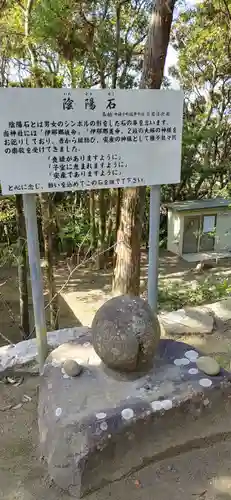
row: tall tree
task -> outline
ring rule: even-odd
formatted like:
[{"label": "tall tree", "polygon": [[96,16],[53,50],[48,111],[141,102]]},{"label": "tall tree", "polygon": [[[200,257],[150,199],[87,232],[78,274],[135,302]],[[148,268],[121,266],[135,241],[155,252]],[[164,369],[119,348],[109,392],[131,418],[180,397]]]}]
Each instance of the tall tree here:
[{"label": "tall tree", "polygon": [[[88,3],[66,0],[62,1],[50,0],[48,11],[46,1],[38,4],[34,11],[34,29],[38,38],[47,42],[51,49],[57,51],[68,69],[67,79],[71,86],[92,87],[96,85],[102,88],[111,87],[130,88],[137,85],[136,74],[139,70],[140,60],[148,17],[151,5],[150,0],[136,0],[132,2],[124,0],[98,2],[94,1]],[[96,240],[95,230],[96,226],[92,211],[92,206],[97,206],[98,212],[98,241],[97,248],[99,269],[104,267],[104,251],[106,247],[108,233],[106,229],[111,226],[107,224],[107,213],[106,209],[108,198],[108,190],[104,190],[99,193],[92,193],[90,197],[90,205],[92,240]],[[120,208],[121,194],[118,190],[118,201],[114,196],[113,199],[117,206],[117,224]]]},{"label": "tall tree", "polygon": [[42,224],[44,244],[45,272],[48,294],[50,317],[50,328],[54,330],[58,329],[59,325],[59,306],[54,274],[55,258],[55,247],[54,243],[55,239],[55,227],[54,213],[55,207],[51,193],[47,193],[40,196],[40,200],[42,217]]},{"label": "tall tree", "polygon": [[182,12],[174,23],[172,34],[173,44],[179,55],[177,67],[172,68],[171,74],[178,79],[185,94],[185,114],[183,136],[182,170],[181,183],[177,186],[168,186],[164,194],[167,199],[180,199],[212,196],[225,187],[230,177],[230,169],[231,159],[230,155],[231,147],[230,105],[231,99],[231,32],[230,28],[231,10],[231,0],[204,0],[188,10]]},{"label": "tall tree", "polygon": [[[50,317],[50,328],[54,330],[59,328],[59,316],[58,295],[56,292],[56,287],[54,275],[54,257],[55,253],[54,248],[54,206],[51,193],[47,193],[40,195],[44,244],[45,270],[46,280],[48,290]],[[36,46],[30,38],[31,20],[33,10],[34,0],[27,0],[26,8],[23,9],[24,19],[24,25],[26,44],[30,58],[31,64],[31,73],[37,87],[42,87],[43,83],[37,55]]]},{"label": "tall tree", "polygon": [[18,236],[17,246],[18,250],[17,258],[18,270],[18,283],[19,291],[20,313],[20,329],[23,333],[23,338],[27,338],[30,332],[29,304],[28,293],[28,271],[27,250],[27,246],[26,231],[24,214],[23,209],[23,204],[22,195],[16,195],[15,199],[16,213],[16,220]]},{"label": "tall tree", "polygon": [[[124,190],[122,205],[120,224],[117,239],[117,255],[113,286],[114,293],[119,293],[124,294],[131,293],[139,296],[140,278],[140,258],[141,236],[143,214],[145,199],[145,187],[140,188],[130,188]],[[175,0],[154,0],[152,9],[151,18],[147,40],[144,53],[144,60],[140,88],[159,89],[162,82],[165,62],[170,35]]]},{"label": "tall tree", "polygon": [[[22,195],[16,195],[15,198],[16,220],[17,236],[17,257],[16,257],[18,269],[18,282],[19,294],[20,316],[20,331],[22,335],[24,339],[29,335],[30,331],[29,305],[28,290],[28,267],[27,254],[26,235],[25,222],[23,210]],[[1,15],[6,22],[1,23],[1,18],[0,21],[0,38],[1,42],[0,53],[0,86],[7,87],[10,85],[10,57],[13,53],[13,49],[14,41],[8,39],[7,32],[10,26],[9,9],[12,15],[12,5],[4,2],[1,9]],[[6,31],[2,33],[4,26]]]}]

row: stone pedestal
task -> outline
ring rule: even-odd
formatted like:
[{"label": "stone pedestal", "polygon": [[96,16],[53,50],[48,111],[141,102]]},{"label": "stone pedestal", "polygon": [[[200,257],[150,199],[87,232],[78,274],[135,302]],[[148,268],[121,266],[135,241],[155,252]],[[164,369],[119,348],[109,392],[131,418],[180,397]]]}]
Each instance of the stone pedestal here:
[{"label": "stone pedestal", "polygon": [[[195,363],[198,353],[186,344],[171,340],[161,340],[153,364],[153,368],[146,374],[140,373],[137,379],[134,374],[123,375],[105,368],[96,354],[88,336],[82,336],[78,341],[64,344],[52,352],[45,365],[40,387],[39,406],[39,427],[42,456],[47,460],[49,474],[59,486],[75,497],[80,498],[90,491],[101,487],[106,483],[120,478],[135,468],[139,468],[152,460],[159,460],[172,453],[200,445],[205,440],[216,439],[219,423],[219,433],[222,428],[222,416],[230,409],[231,379],[229,373],[222,370],[216,377],[209,377],[198,370]],[[84,367],[81,373],[78,377],[68,377],[63,368],[63,362],[69,358],[74,359]]]}]

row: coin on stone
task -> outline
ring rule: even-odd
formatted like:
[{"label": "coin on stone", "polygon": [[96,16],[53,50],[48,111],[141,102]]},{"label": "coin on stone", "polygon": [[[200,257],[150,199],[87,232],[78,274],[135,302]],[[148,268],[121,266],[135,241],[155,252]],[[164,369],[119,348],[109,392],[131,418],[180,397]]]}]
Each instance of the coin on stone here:
[{"label": "coin on stone", "polygon": [[75,360],[71,359],[67,359],[63,364],[63,368],[66,374],[71,377],[75,377],[79,375],[82,371],[82,366],[78,364]]},{"label": "coin on stone", "polygon": [[220,366],[217,361],[213,358],[209,356],[200,356],[196,361],[197,367],[206,374],[209,375],[213,376],[218,375],[218,374],[220,371]]}]

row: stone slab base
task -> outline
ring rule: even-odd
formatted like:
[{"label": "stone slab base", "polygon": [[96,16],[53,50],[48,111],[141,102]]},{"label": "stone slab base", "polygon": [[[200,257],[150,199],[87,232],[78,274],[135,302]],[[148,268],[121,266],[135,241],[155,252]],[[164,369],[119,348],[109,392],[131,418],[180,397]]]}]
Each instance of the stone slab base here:
[{"label": "stone slab base", "polygon": [[[171,336],[178,338],[181,336],[197,334],[200,335],[211,334],[216,324],[221,326],[231,319],[231,298],[229,298],[218,302],[199,307],[182,309],[168,313],[160,313],[159,318],[161,325],[162,336]],[[0,379],[9,375],[35,374],[39,374],[39,365],[37,359],[38,353],[36,339],[32,339],[23,341],[15,345],[7,345],[0,347]],[[70,328],[49,332],[47,336],[48,342],[50,348],[55,348],[64,342],[68,342],[79,338],[83,336],[88,336],[88,340],[91,339],[91,329],[87,327],[81,326],[80,327]]]},{"label": "stone slab base", "polygon": [[[90,343],[82,337],[77,341],[62,345],[51,353],[46,363],[41,381],[39,401],[39,424],[41,451],[48,465],[48,472],[58,486],[78,498],[143,466],[151,460],[158,460],[169,454],[194,447],[203,441],[213,440],[218,432],[230,433],[231,429],[227,429],[227,418],[223,430],[222,423],[231,408],[231,378],[229,373],[222,370],[217,377],[208,377],[197,369],[195,361],[198,355],[196,351],[186,344],[172,340],[161,340],[158,354],[154,362],[152,371],[138,378],[131,377],[130,380],[121,375],[105,370]],[[83,373],[75,378],[68,377],[62,368],[62,362],[68,358],[74,359],[83,365]]]}]

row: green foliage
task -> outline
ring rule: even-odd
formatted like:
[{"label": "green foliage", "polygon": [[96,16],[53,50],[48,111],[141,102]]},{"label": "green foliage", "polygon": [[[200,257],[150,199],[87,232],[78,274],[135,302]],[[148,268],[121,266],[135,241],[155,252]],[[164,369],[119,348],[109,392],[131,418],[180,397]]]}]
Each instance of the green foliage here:
[{"label": "green foliage", "polygon": [[93,2],[87,2],[87,13],[84,3],[80,1],[66,0],[38,0],[32,13],[32,27],[35,37],[43,42],[48,43],[52,49],[56,51],[68,61],[72,61],[92,48],[94,32],[94,24],[87,19],[93,16]]},{"label": "green foliage", "polygon": [[72,252],[77,252],[84,240],[84,246],[90,246],[90,225],[88,220],[84,217],[80,210],[76,210],[74,214],[69,218],[66,219],[66,221],[58,233],[63,251]]},{"label": "green foliage", "polygon": [[4,197],[0,198],[0,224],[3,223],[7,223],[11,221],[15,221],[15,203],[14,196],[10,197]]},{"label": "green foliage", "polygon": [[137,0],[133,2],[123,2],[117,4],[111,0],[85,2],[69,0],[38,0],[32,13],[32,31],[36,39],[49,47],[53,51],[59,54],[67,70],[66,76],[72,86],[90,87],[95,85],[106,86],[117,86],[129,88],[138,84],[137,71],[139,72],[144,40],[146,35],[146,30],[151,4],[150,0]]},{"label": "green foliage", "polygon": [[24,78],[19,82],[14,82],[16,81],[9,82],[9,87],[10,87],[32,88],[36,87],[38,80],[39,82],[41,87],[56,88],[62,88],[63,86],[64,76],[62,75],[57,75],[53,73],[49,72],[38,67],[34,67],[32,73],[30,77]]},{"label": "green foliage", "polygon": [[168,311],[175,310],[189,306],[194,306],[214,302],[223,298],[227,298],[231,293],[231,284],[225,279],[219,279],[214,282],[210,277],[206,277],[201,284],[199,283],[194,287],[190,284],[168,283],[168,286],[164,287],[159,290],[158,297],[159,309]]},{"label": "green foliage", "polygon": [[178,51],[179,60],[177,67],[171,69],[171,74],[178,80],[185,93],[184,127],[183,132],[182,161],[182,173],[180,186],[168,186],[163,188],[163,196],[167,199],[177,200],[186,198],[211,197],[218,194],[220,189],[224,191],[230,176],[231,154],[230,96],[231,70],[231,34],[229,21],[231,14],[231,1],[205,0],[193,8],[185,10],[181,13],[174,24],[172,38],[174,48]]},{"label": "green foliage", "polygon": [[16,265],[17,263],[17,248],[16,244],[13,244],[9,245],[5,243],[0,245],[0,268],[6,266]]},{"label": "green foliage", "polygon": [[230,349],[229,351],[228,348],[226,353],[218,354],[213,353],[214,358],[216,359],[220,366],[221,366],[225,369],[229,371],[230,371],[231,366],[230,357],[231,359],[231,354]]},{"label": "green foliage", "polygon": [[20,7],[17,3],[13,1],[8,1],[5,9],[0,10],[0,43],[1,41],[0,53],[7,57],[25,57],[24,29],[24,25],[22,17],[22,11]]}]

